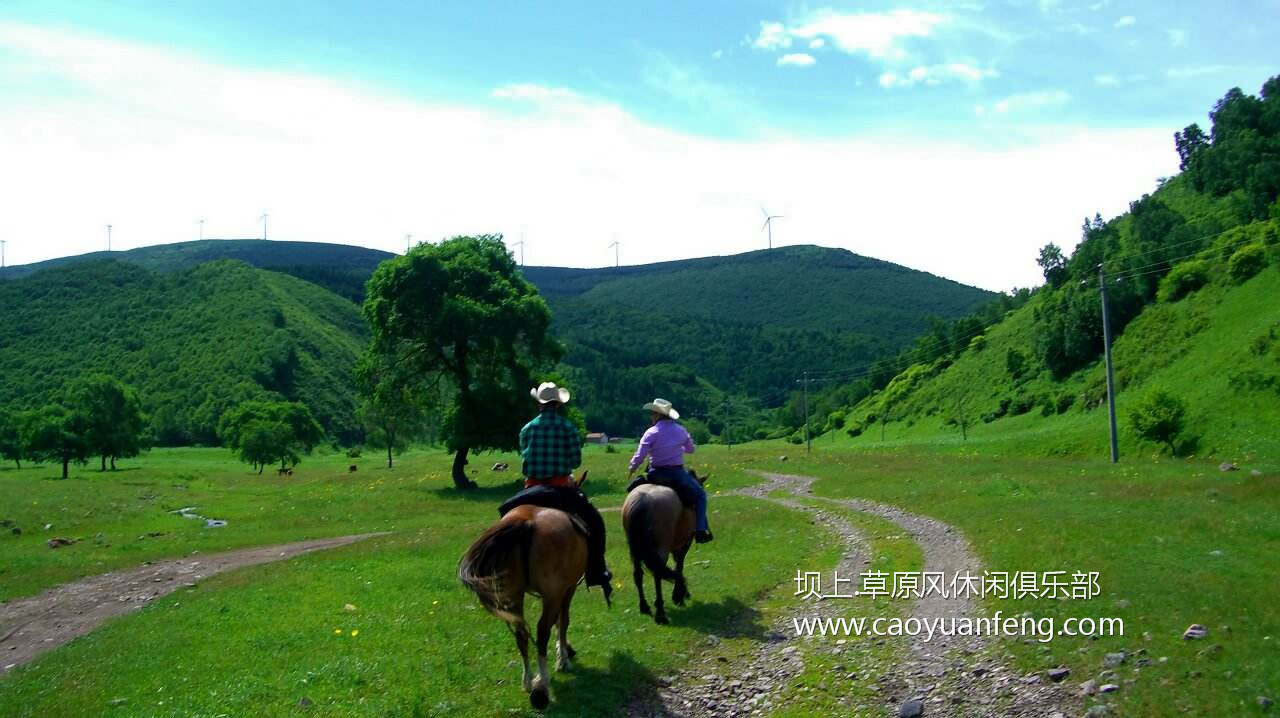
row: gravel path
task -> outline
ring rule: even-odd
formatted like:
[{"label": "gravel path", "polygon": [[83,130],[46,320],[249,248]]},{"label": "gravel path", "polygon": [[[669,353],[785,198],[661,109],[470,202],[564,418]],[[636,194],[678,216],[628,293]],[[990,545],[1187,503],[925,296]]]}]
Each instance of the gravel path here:
[{"label": "gravel path", "polygon": [[151,562],[135,568],[111,572],[81,579],[49,589],[36,596],[0,604],[0,676],[44,653],[90,632],[109,618],[141,608],[151,601],[183,587],[193,587],[197,581],[232,569],[287,559],[305,553],[346,545],[386,533],[371,533],[305,541]]},{"label": "gravel path", "polygon": [[[628,706],[628,715],[690,717],[768,715],[775,706],[776,694],[804,670],[805,658],[824,651],[838,662],[830,682],[872,682],[871,690],[881,697],[881,705],[855,714],[888,716],[1031,717],[1063,718],[1081,713],[1081,701],[1068,685],[1053,683],[1043,674],[1024,675],[1008,667],[998,640],[987,637],[908,637],[892,639],[899,658],[889,666],[867,665],[858,654],[867,652],[873,638],[796,637],[791,618],[803,616],[833,617],[867,615],[851,609],[859,599],[817,601],[810,599],[794,612],[780,618],[758,647],[729,668],[709,657],[694,657],[688,668],[663,683],[653,700]],[[982,573],[982,565],[961,533],[941,522],[870,501],[818,499],[836,507],[873,514],[899,525],[922,548],[925,571]],[[824,511],[794,500],[769,497],[780,490],[799,496],[809,496],[814,478],[761,473],[766,482],[734,493],[764,499],[810,514],[812,519],[840,536],[845,550],[836,571],[851,577],[866,569],[868,546],[853,524],[837,513]],[[979,617],[984,611],[970,599],[929,596],[918,600],[902,615],[920,618]],[[852,715],[856,707],[837,697],[832,714]]]}]

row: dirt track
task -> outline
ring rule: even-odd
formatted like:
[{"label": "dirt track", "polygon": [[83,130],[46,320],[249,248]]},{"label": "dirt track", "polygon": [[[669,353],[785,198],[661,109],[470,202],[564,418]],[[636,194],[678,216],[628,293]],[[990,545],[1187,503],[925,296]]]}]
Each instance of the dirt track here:
[{"label": "dirt track", "polygon": [[151,601],[181,588],[194,586],[197,581],[236,568],[288,559],[301,554],[346,545],[385,533],[370,533],[304,541],[151,562],[142,566],[89,577],[49,589],[36,596],[0,604],[0,675],[80,636],[87,634],[109,618],[141,608]]},{"label": "dirt track", "polygon": [[[971,717],[1059,718],[1080,713],[1081,703],[1072,684],[1054,684],[1041,674],[1024,675],[1009,667],[998,640],[985,637],[896,639],[897,656],[891,666],[862,663],[858,654],[871,640],[854,637],[838,643],[835,638],[796,637],[790,614],[780,619],[757,650],[726,670],[698,657],[658,693],[655,701],[630,705],[629,715],[698,717],[766,715],[778,707],[770,696],[803,672],[806,656],[821,651],[844,657],[849,673],[831,679],[871,683],[882,704],[873,714]],[[832,506],[873,514],[899,525],[919,545],[924,555],[924,571],[981,573],[983,566],[961,533],[940,521],[869,501],[818,499]],[[842,575],[854,575],[865,569],[866,544],[856,527],[837,513],[824,511],[794,500],[771,498],[770,494],[779,490],[810,498],[812,477],[761,473],[767,482],[734,493],[772,501],[810,514],[814,521],[839,534],[846,547],[838,568]],[[918,600],[903,614],[919,618],[980,616],[983,610],[968,598],[940,598],[935,595]],[[795,615],[822,616],[848,615],[849,601],[805,601]],[[904,704],[919,700],[921,713],[911,713]],[[854,707],[843,703],[831,709],[847,715]],[[709,680],[716,674],[731,676],[730,681]]]}]

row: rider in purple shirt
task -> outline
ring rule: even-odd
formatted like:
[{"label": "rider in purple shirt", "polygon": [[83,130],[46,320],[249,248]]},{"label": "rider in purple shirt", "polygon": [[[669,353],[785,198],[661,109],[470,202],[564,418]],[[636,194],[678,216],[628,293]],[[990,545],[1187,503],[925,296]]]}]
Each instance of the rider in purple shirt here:
[{"label": "rider in purple shirt", "polygon": [[649,475],[665,477],[670,481],[680,484],[687,493],[695,498],[696,528],[695,539],[699,544],[713,540],[707,521],[707,498],[703,486],[683,468],[683,456],[695,452],[695,445],[687,430],[677,422],[679,414],[668,400],[656,399],[643,407],[650,411],[652,426],[643,434],[636,452],[630,461],[628,479],[634,474],[647,457],[650,462]]}]

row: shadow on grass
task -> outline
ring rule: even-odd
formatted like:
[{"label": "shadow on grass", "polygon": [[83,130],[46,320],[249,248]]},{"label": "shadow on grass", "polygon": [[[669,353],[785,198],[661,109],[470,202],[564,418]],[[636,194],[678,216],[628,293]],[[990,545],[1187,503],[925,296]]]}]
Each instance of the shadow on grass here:
[{"label": "shadow on grass", "polygon": [[552,684],[553,701],[544,714],[550,716],[585,716],[624,715],[628,706],[656,706],[658,699],[658,681],[654,674],[629,653],[615,652],[609,656],[607,667],[598,668],[578,663],[571,672],[555,674]]},{"label": "shadow on grass", "polygon": [[[724,638],[745,638],[757,641],[763,641],[769,639],[769,629],[761,620],[761,614],[757,609],[735,597],[726,597],[715,603],[699,602],[694,598],[683,607],[675,606],[667,595],[666,610],[672,625],[687,627],[700,632]],[[664,581],[664,593],[669,584]],[[693,585],[690,592],[698,587]]]}]

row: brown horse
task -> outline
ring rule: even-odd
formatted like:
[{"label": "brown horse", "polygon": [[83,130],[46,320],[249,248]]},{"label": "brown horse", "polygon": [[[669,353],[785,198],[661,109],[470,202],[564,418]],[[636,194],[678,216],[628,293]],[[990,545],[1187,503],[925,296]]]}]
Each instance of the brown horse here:
[{"label": "brown horse", "polygon": [[[668,624],[664,608],[662,582],[663,578],[675,582],[671,600],[680,607],[690,595],[683,573],[684,560],[694,537],[695,517],[693,509],[684,506],[673,489],[653,484],[642,484],[629,493],[622,508],[622,519],[633,564],[633,575],[640,600],[639,612],[648,616],[651,612],[643,590],[643,570],[646,566],[654,577],[655,599],[653,616],[657,624]],[[668,567],[666,558],[670,555],[675,557],[675,570]],[[691,473],[703,485],[710,476],[699,477]]]},{"label": "brown horse", "polygon": [[[547,648],[552,627],[559,625],[556,670],[569,671],[575,652],[567,640],[571,604],[577,585],[584,575],[587,561],[587,544],[580,521],[561,510],[525,505],[511,510],[474,542],[459,562],[458,575],[462,583],[475,593],[485,608],[512,628],[523,662],[522,684],[535,708],[542,710],[549,704],[549,679],[547,667]],[[525,593],[541,596],[543,608],[537,627],[538,675],[531,678],[528,654],[529,629],[524,616]],[[578,485],[587,480],[585,471]]]}]

